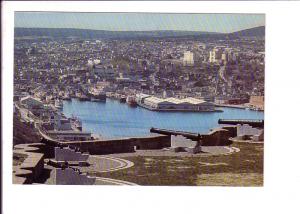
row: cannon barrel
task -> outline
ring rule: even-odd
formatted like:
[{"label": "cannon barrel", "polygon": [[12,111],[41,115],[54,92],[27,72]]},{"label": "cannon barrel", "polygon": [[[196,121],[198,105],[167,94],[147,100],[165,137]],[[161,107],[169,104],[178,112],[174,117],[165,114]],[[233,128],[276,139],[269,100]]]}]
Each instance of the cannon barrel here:
[{"label": "cannon barrel", "polygon": [[150,132],[155,133],[167,135],[181,135],[189,139],[198,141],[199,140],[201,139],[201,135],[197,133],[188,132],[180,131],[171,130],[155,128],[152,127],[150,130]]},{"label": "cannon barrel", "polygon": [[242,124],[240,125],[246,124],[251,125],[253,127],[263,128],[264,126],[264,120],[258,120],[242,119],[219,119],[218,122],[220,124],[226,124],[233,125]]}]

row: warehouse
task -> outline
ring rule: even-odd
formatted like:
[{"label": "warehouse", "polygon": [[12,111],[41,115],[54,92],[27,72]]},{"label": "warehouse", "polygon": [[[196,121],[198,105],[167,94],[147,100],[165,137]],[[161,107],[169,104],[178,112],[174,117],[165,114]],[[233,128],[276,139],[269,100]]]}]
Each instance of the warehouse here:
[{"label": "warehouse", "polygon": [[138,100],[138,104],[143,107],[147,108],[151,110],[166,111],[213,111],[215,110],[214,105],[214,104],[203,100],[190,97],[185,99],[169,98],[165,99],[159,98],[152,96],[142,95],[144,96],[139,96],[144,98]]}]

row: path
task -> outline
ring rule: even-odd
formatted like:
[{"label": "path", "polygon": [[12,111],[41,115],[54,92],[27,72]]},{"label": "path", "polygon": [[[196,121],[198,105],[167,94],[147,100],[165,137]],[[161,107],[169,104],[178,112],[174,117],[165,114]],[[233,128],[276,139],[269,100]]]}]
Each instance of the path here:
[{"label": "path", "polygon": [[[107,156],[102,156],[90,155],[88,159],[88,161],[91,165],[87,167],[75,167],[79,169],[80,169],[81,172],[91,173],[92,172],[100,173],[105,172],[110,172],[114,171],[121,170],[134,166],[134,163],[130,161],[123,159],[115,157]],[[109,178],[99,177],[95,176],[96,180],[95,184],[98,185],[137,185],[137,184],[121,180],[118,180]]]}]

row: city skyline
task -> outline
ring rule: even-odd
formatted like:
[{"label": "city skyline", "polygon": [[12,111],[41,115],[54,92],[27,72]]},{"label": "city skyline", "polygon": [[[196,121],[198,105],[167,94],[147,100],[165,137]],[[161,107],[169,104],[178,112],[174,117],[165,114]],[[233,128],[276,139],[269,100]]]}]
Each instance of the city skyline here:
[{"label": "city skyline", "polygon": [[186,14],[180,13],[176,14],[164,13],[83,13],[61,12],[15,12],[15,27],[34,28],[64,28],[87,29],[96,30],[119,31],[161,31],[165,30],[182,31],[198,31],[224,33],[228,33],[265,25],[265,14]]}]

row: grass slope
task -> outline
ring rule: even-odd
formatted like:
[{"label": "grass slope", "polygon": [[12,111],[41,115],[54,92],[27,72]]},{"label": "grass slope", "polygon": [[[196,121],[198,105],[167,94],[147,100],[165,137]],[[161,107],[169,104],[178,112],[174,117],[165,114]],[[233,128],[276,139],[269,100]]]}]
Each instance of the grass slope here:
[{"label": "grass slope", "polygon": [[166,185],[170,186],[174,185],[195,186],[193,185],[204,186],[263,186],[263,144],[234,143],[232,146],[240,148],[240,152],[235,153],[228,155],[189,157],[145,157],[141,156],[124,158],[131,161],[135,164],[133,167],[123,170],[103,173],[93,173],[94,175],[128,181],[136,183],[140,185]]}]

